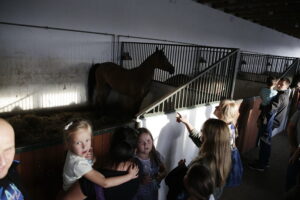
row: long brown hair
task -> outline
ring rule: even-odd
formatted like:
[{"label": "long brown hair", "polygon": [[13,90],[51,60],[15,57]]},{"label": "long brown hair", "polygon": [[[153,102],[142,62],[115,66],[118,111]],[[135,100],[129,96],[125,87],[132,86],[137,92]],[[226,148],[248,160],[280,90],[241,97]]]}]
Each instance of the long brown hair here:
[{"label": "long brown hair", "polygon": [[202,130],[202,137],[203,143],[199,151],[199,154],[195,161],[202,161],[208,164],[208,167],[211,171],[213,178],[214,176],[216,186],[218,187],[224,185],[231,168],[231,157],[230,138],[230,134],[229,129],[227,125],[224,121],[217,119],[208,119],[204,124]]},{"label": "long brown hair", "polygon": [[161,160],[159,158],[158,154],[154,145],[154,140],[152,135],[150,131],[146,128],[139,128],[137,129],[138,133],[138,137],[140,137],[141,134],[148,134],[150,137],[152,141],[152,148],[150,152],[150,160],[154,161],[158,166],[161,164]]}]

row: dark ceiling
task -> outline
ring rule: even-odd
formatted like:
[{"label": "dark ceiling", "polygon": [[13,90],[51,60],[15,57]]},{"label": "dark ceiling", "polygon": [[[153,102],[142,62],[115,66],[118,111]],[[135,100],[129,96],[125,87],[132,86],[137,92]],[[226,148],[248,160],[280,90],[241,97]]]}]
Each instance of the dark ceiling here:
[{"label": "dark ceiling", "polygon": [[236,16],[270,28],[274,29],[278,31],[295,37],[300,38],[300,0],[194,0],[197,2],[225,12],[232,14]]}]

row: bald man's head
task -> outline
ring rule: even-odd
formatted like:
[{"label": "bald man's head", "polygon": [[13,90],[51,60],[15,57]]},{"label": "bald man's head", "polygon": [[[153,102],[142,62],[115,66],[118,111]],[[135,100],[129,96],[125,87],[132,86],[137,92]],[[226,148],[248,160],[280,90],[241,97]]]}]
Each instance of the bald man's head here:
[{"label": "bald man's head", "polygon": [[7,174],[10,167],[13,161],[15,153],[15,146],[14,131],[12,127],[8,122],[3,119],[0,118],[0,179],[4,178]]}]

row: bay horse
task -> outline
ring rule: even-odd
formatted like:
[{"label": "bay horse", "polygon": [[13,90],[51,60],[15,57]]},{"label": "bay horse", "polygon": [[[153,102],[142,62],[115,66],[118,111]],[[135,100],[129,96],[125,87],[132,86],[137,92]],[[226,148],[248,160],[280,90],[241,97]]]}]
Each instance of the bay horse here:
[{"label": "bay horse", "polygon": [[[112,89],[117,92],[128,97],[131,102],[125,103],[131,107],[126,109],[132,113],[128,113],[130,116],[137,113],[144,98],[149,91],[154,74],[156,68],[166,71],[173,75],[174,71],[174,66],[170,63],[165,55],[163,50],[156,48],[155,52],[148,57],[137,67],[129,70],[124,68],[119,65],[112,62],[98,63],[93,65],[89,71],[88,82],[88,98],[89,102],[94,102],[96,107],[103,110],[109,93]],[[94,96],[94,90],[96,94]]]}]

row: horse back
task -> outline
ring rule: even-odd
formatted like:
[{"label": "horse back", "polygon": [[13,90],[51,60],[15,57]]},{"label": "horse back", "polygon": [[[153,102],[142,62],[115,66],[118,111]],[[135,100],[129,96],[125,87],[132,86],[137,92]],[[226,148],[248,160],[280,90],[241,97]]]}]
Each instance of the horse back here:
[{"label": "horse back", "polygon": [[97,69],[96,70],[96,79],[101,77],[101,79],[110,84],[111,84],[117,80],[120,81],[132,82],[137,80],[140,79],[140,75],[134,72],[136,70],[131,70],[125,69],[119,65],[111,62],[107,62],[105,63],[96,64]]},{"label": "horse back", "polygon": [[146,75],[142,74],[136,70],[132,69],[133,70],[128,70],[121,67],[121,66],[111,62],[108,62],[104,63],[96,64],[97,69],[96,70],[96,78],[99,85],[104,84],[106,84],[117,91],[123,94],[131,96],[135,96],[141,93],[145,93],[142,91],[145,90],[145,85],[148,82],[146,78],[142,78]]}]

